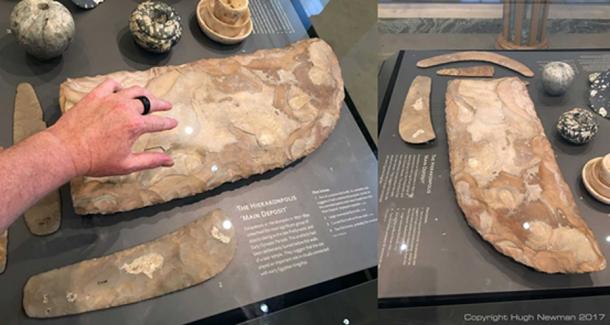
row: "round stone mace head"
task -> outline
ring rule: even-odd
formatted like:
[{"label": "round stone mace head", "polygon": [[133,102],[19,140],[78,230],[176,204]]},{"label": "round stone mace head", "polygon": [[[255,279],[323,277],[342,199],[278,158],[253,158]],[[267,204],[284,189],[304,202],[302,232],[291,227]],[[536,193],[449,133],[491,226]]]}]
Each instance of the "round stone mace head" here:
[{"label": "round stone mace head", "polygon": [[10,29],[17,39],[18,44],[24,48],[27,53],[40,60],[49,60],[62,55],[67,49],[74,38],[75,28],[73,17],[66,7],[57,1],[49,0],[21,0],[14,8],[10,17]]},{"label": "round stone mace head", "polygon": [[171,50],[172,47],[177,44],[182,35],[182,31],[181,18],[173,7],[165,3],[158,1],[147,1],[139,4],[132,13],[130,18],[129,27],[136,43],[141,47],[149,51],[156,53],[165,53]]},{"label": "round stone mace head", "polygon": [[553,96],[559,96],[565,93],[573,82],[575,74],[574,70],[568,63],[558,61],[548,63],[543,67],[542,76],[542,81],[545,92]]},{"label": "round stone mace head", "polygon": [[580,108],[575,108],[563,113],[560,117],[557,123],[557,130],[562,137],[568,141],[575,144],[584,144],[592,140],[595,135],[597,134],[599,126],[594,114],[587,110]]}]

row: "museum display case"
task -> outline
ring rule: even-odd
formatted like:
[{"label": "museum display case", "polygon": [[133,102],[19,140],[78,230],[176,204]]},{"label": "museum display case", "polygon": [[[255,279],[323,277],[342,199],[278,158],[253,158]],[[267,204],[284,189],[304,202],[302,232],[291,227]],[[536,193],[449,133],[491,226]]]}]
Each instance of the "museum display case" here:
[{"label": "museum display case", "polygon": [[[609,152],[607,115],[601,108],[606,106],[607,71],[610,67],[607,54],[603,49],[580,50],[508,51],[404,50],[384,60],[379,73],[380,134],[379,139],[379,292],[380,322],[387,324],[407,324],[408,320],[425,324],[456,323],[587,322],[603,324],[606,318],[610,274],[605,260],[610,255],[607,199],[601,192],[607,193],[607,166],[603,164]],[[499,60],[487,60],[491,55]]]},{"label": "museum display case", "polygon": [[[376,150],[356,108],[345,93],[339,60],[328,43],[317,38],[301,1],[279,0],[222,1],[218,0],[154,2],[120,1],[71,1],[24,0],[14,12],[15,2],[0,3],[0,24],[11,31],[0,38],[0,139],[0,146],[7,147],[52,123],[108,76],[127,86],[144,86],[156,95],[174,102],[174,109],[166,114],[180,121],[177,130],[141,138],[135,145],[139,151],[160,151],[172,154],[176,163],[172,168],[117,177],[80,177],[36,205],[3,236],[5,270],[0,276],[0,314],[7,323],[31,324],[186,323],[236,323],[263,318],[278,322],[318,310],[323,306],[336,306],[328,320],[333,322],[374,323],[374,300],[370,292],[376,287],[377,179]],[[301,318],[296,324],[314,319]]]}]

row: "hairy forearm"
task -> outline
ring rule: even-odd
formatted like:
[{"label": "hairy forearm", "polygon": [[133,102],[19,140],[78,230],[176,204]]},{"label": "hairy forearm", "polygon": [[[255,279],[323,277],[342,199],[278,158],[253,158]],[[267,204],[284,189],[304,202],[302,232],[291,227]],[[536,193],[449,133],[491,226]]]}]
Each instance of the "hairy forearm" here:
[{"label": "hairy forearm", "polygon": [[48,131],[43,131],[28,138],[14,146],[0,151],[0,231],[7,229],[10,224],[36,202],[77,175],[72,159],[60,140]]}]

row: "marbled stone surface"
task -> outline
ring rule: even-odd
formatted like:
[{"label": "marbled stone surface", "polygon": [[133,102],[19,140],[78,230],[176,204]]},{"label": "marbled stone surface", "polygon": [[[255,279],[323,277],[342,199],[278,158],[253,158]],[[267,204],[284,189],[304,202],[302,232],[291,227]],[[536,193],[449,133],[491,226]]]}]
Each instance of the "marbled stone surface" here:
[{"label": "marbled stone surface", "polygon": [[225,269],[235,255],[236,247],[235,229],[221,210],[215,210],[191,223],[155,240],[102,257],[84,261],[33,276],[27,282],[24,288],[23,304],[26,314],[30,317],[41,318],[54,317],[80,313],[133,303],[159,296],[199,284],[211,278]]},{"label": "marbled stone surface", "polygon": [[529,96],[524,82],[516,77],[498,79],[480,80],[462,79],[449,81],[446,97],[446,119],[452,182],[458,203],[470,225],[500,252],[523,264],[545,273],[579,273],[600,271],[606,268],[606,261],[593,234],[579,213],[570,189],[564,180],[549,142]]},{"label": "marbled stone surface", "polygon": [[173,110],[156,114],[177,118],[179,125],[175,130],[141,136],[134,146],[134,151],[161,150],[172,156],[175,163],[173,167],[150,170],[119,177],[93,178],[78,178],[71,181],[71,190],[75,209],[78,214],[110,213],[130,210],[200,193],[230,182],[285,166],[311,153],[325,141],[336,125],[344,97],[343,81],[337,59],[329,45],[320,39],[308,39],[283,49],[262,50],[251,54],[218,59],[201,60],[187,65],[161,67],[139,72],[119,72],[103,76],[67,80],[60,88],[61,111],[68,110],[91,90],[108,77],[116,79],[126,87],[137,85],[146,87],[155,95],[173,103]]}]

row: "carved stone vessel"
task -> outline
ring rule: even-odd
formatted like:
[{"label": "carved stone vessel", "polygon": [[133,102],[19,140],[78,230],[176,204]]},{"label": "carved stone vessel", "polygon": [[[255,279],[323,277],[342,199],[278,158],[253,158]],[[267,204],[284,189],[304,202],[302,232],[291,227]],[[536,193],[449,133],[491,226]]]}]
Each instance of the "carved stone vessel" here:
[{"label": "carved stone vessel", "polygon": [[446,97],[446,112],[452,182],[457,196],[457,201],[470,225],[499,251],[521,263],[543,272],[552,273],[581,273],[604,270],[606,263],[592,232],[581,217],[569,188],[563,178],[541,123],[536,114],[524,82],[515,77],[486,80],[454,80],[449,82]]},{"label": "carved stone vessel", "polygon": [[200,0],[198,4],[196,13],[199,25],[202,30],[209,38],[220,43],[227,44],[235,44],[241,42],[253,32],[253,24],[250,13],[248,0]]},{"label": "carved stone vessel", "polygon": [[230,182],[281,167],[307,155],[320,146],[334,128],[340,116],[341,104],[344,98],[343,83],[337,59],[329,45],[317,38],[296,43],[285,49],[262,50],[252,54],[219,59],[211,59],[178,66],[160,67],[138,72],[118,72],[103,76],[68,80],[62,84],[60,91],[60,105],[63,111],[68,110],[91,90],[107,78],[113,78],[126,87],[137,85],[148,88],[153,94],[173,103],[173,110],[156,114],[174,117],[180,123],[176,129],[160,133],[143,135],[135,144],[134,151],[161,150],[170,154],[176,163],[173,167],[140,172],[120,177],[92,178],[82,177],[72,180],[71,189],[75,211],[80,214],[104,214],[130,210],[200,193]]}]

